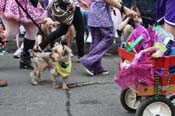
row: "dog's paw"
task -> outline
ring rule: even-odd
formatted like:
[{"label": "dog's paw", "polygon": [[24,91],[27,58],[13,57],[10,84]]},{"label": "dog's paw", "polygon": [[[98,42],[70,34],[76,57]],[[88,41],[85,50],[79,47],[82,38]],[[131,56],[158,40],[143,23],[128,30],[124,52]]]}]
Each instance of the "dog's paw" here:
[{"label": "dog's paw", "polygon": [[68,90],[70,88],[65,84],[63,84],[62,89],[64,90]]},{"label": "dog's paw", "polygon": [[47,80],[43,78],[42,78],[38,81],[41,82],[46,82]]},{"label": "dog's paw", "polygon": [[59,86],[58,82],[53,82],[52,85],[53,88],[56,89],[60,88],[60,84]]},{"label": "dog's paw", "polygon": [[31,84],[34,85],[38,85],[38,82],[36,81],[32,81]]}]

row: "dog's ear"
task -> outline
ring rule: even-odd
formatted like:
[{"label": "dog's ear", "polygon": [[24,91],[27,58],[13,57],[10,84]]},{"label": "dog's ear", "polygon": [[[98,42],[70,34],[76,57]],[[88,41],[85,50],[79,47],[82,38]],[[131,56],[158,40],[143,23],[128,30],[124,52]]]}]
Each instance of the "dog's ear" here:
[{"label": "dog's ear", "polygon": [[60,45],[62,46],[62,43],[60,42],[55,42],[54,47]]},{"label": "dog's ear", "polygon": [[63,46],[60,40],[59,45]]},{"label": "dog's ear", "polygon": [[68,55],[69,53],[69,56],[72,52],[72,51],[68,46],[64,45],[63,45],[65,53],[66,51]]},{"label": "dog's ear", "polygon": [[54,47],[59,45],[59,43],[57,42],[55,42]]}]

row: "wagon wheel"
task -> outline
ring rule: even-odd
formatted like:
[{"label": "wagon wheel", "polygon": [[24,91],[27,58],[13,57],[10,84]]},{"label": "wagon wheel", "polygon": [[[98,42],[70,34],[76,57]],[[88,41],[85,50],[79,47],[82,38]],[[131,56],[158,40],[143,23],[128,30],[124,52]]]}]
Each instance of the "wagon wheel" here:
[{"label": "wagon wheel", "polygon": [[174,106],[175,106],[175,94],[174,94],[170,96],[169,99]]},{"label": "wagon wheel", "polygon": [[173,104],[170,101],[170,100],[162,96],[160,96],[160,97],[156,99],[155,97],[150,97],[146,99],[141,103],[136,111],[136,115],[134,116],[173,116],[174,114],[175,113]]},{"label": "wagon wheel", "polygon": [[130,89],[125,89],[123,90],[122,91],[120,96],[120,100],[123,107],[128,111],[133,113],[137,111],[136,110],[139,105],[141,101],[141,97],[137,96],[137,94]]}]

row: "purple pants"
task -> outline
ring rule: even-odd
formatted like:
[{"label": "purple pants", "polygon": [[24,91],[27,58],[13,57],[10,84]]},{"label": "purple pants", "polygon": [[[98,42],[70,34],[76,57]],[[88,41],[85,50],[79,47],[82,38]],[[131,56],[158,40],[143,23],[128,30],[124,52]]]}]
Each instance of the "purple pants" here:
[{"label": "purple pants", "polygon": [[157,0],[156,10],[156,14],[158,21],[161,21],[161,19],[164,19],[165,22],[173,26],[175,26],[175,0]]},{"label": "purple pants", "polygon": [[101,60],[102,58],[112,45],[114,40],[114,32],[113,27],[90,27],[92,36],[92,42],[91,47],[89,53],[82,57],[80,61],[80,63],[86,67],[88,69],[95,72],[93,73],[96,74],[104,71],[104,69],[101,63]]}]

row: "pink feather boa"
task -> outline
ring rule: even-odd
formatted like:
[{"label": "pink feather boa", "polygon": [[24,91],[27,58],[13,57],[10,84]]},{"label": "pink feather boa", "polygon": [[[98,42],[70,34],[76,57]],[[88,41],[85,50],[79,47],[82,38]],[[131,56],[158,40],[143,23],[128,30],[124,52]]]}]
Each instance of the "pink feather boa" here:
[{"label": "pink feather boa", "polygon": [[120,69],[119,74],[114,76],[114,80],[120,87],[124,89],[129,87],[136,88],[137,88],[139,84],[149,85],[153,85],[154,83],[154,71],[155,73],[153,62],[151,59],[150,54],[151,56],[152,51],[146,52],[142,52],[142,51],[137,54],[131,63],[129,67],[121,67],[121,71]]}]

